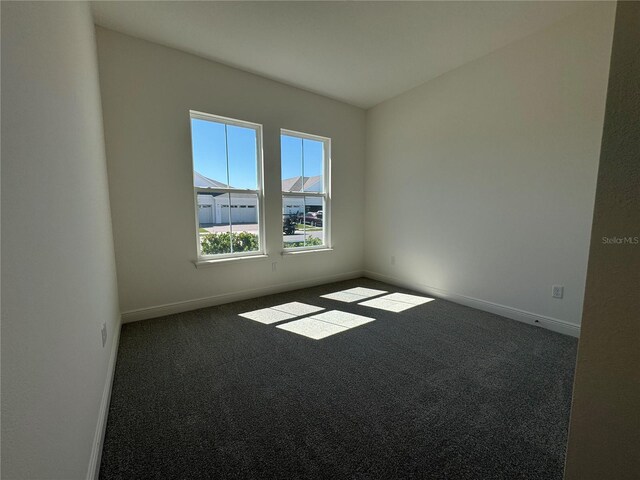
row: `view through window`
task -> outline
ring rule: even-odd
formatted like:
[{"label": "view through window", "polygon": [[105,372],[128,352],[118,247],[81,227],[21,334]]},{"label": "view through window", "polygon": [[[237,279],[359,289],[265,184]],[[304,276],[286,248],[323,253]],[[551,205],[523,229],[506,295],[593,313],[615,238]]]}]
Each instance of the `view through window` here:
[{"label": "view through window", "polygon": [[284,249],[308,249],[328,247],[328,239],[330,210],[328,190],[329,182],[329,165],[330,139],[322,137],[283,130],[281,134],[282,215],[283,245]]},{"label": "view through window", "polygon": [[248,255],[260,253],[264,250],[261,241],[262,174],[261,167],[261,125],[226,118],[198,112],[190,111],[191,123],[194,193],[196,208],[197,237],[199,257]]}]

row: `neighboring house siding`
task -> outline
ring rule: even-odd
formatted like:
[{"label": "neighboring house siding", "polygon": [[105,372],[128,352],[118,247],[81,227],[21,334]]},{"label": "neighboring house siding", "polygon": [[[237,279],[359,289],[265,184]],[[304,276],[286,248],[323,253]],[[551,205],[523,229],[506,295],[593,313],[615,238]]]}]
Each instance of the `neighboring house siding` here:
[{"label": "neighboring house siding", "polygon": [[244,223],[257,223],[258,214],[257,201],[256,197],[252,195],[238,194],[233,194],[232,198],[230,203],[228,194],[198,194],[198,220],[201,225],[220,225],[229,223],[229,213],[231,210],[231,223],[237,224]]},{"label": "neighboring house siding", "polygon": [[[283,202],[283,214],[300,214],[304,212],[304,204],[303,197],[286,197]],[[322,209],[322,198],[314,197],[308,197],[306,200],[307,209],[314,212]]]},{"label": "neighboring house siding", "polygon": [[[228,224],[231,214],[231,223],[236,224],[248,223],[246,224],[258,223],[258,215],[257,200],[254,195],[238,194],[233,194],[230,202],[227,194],[198,193],[197,197],[198,209],[198,221],[201,226]],[[304,180],[304,191],[309,192],[320,192],[322,189],[321,176],[303,178],[299,176],[283,180],[282,185],[283,191],[302,193],[302,186]],[[283,214],[300,214],[304,212],[305,208],[303,197],[289,197],[283,201]],[[203,175],[198,172],[194,172],[194,186],[202,188],[227,188],[224,184]],[[314,211],[323,210],[322,198],[312,197],[307,197],[306,202],[307,210]]]}]

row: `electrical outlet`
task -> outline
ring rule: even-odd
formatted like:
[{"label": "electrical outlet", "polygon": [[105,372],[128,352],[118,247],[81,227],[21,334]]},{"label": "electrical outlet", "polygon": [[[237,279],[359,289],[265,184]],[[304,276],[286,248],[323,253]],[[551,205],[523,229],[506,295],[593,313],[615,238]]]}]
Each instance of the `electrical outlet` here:
[{"label": "electrical outlet", "polygon": [[552,294],[553,298],[555,298],[562,299],[563,297],[564,287],[560,285],[553,285],[552,288]]},{"label": "electrical outlet", "polygon": [[277,270],[277,262],[272,262],[272,272],[276,272]]},{"label": "electrical outlet", "polygon": [[395,266],[396,260],[395,254],[394,256],[393,254],[390,258],[390,264],[393,266]]},{"label": "electrical outlet", "polygon": [[101,331],[102,339],[102,344],[103,348],[105,347],[107,338],[107,327],[105,322],[104,324],[103,322]]}]

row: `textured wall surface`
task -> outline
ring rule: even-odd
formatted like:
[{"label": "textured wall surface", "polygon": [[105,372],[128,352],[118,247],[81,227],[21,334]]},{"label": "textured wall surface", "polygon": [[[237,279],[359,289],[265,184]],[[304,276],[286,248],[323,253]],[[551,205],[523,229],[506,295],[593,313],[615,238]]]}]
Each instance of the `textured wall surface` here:
[{"label": "textured wall surface", "polygon": [[579,346],[566,469],[566,480],[636,480],[640,474],[640,243],[640,171],[640,2],[618,2],[602,144],[584,308],[582,331]]}]

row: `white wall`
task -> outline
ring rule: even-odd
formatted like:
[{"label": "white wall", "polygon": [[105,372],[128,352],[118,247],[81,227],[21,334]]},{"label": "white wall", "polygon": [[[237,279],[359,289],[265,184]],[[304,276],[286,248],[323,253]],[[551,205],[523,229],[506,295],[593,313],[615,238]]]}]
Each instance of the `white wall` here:
[{"label": "white wall", "polygon": [[[97,70],[94,30],[88,5],[81,3],[52,3],[2,2],[2,422],[2,477],[9,479],[81,479],[87,475],[116,332],[120,327]],[[108,343],[103,349],[100,332],[103,321],[108,327]]]},{"label": "white wall", "polygon": [[[244,291],[263,292],[265,288],[295,288],[303,281],[323,281],[361,271],[363,262],[362,240],[364,185],[363,175],[365,114],[363,110],[172,49],[97,27],[98,51],[113,224],[121,310],[125,312],[205,298],[210,300],[178,305],[177,310],[199,307],[217,300],[209,299]],[[264,141],[266,237],[269,258],[227,262],[212,267],[196,269],[192,261],[196,259],[196,249],[189,118],[190,109],[262,124],[264,128]],[[280,196],[279,129],[284,128],[332,138],[332,178],[333,200],[332,232],[334,251],[284,257],[280,255],[282,236],[282,205]],[[155,309],[124,316],[125,320],[157,315],[169,310]],[[152,212],[148,210],[145,199],[154,194],[158,200]],[[277,262],[276,272],[272,272],[272,262]]]},{"label": "white wall", "polygon": [[[370,109],[367,114],[366,223],[366,269],[391,279],[483,308],[493,308],[487,302],[511,307],[495,311],[523,319],[517,309],[576,325],[580,323],[603,118],[615,3],[586,5],[578,14]],[[565,299],[558,300],[551,297],[552,284],[565,285]]]}]

